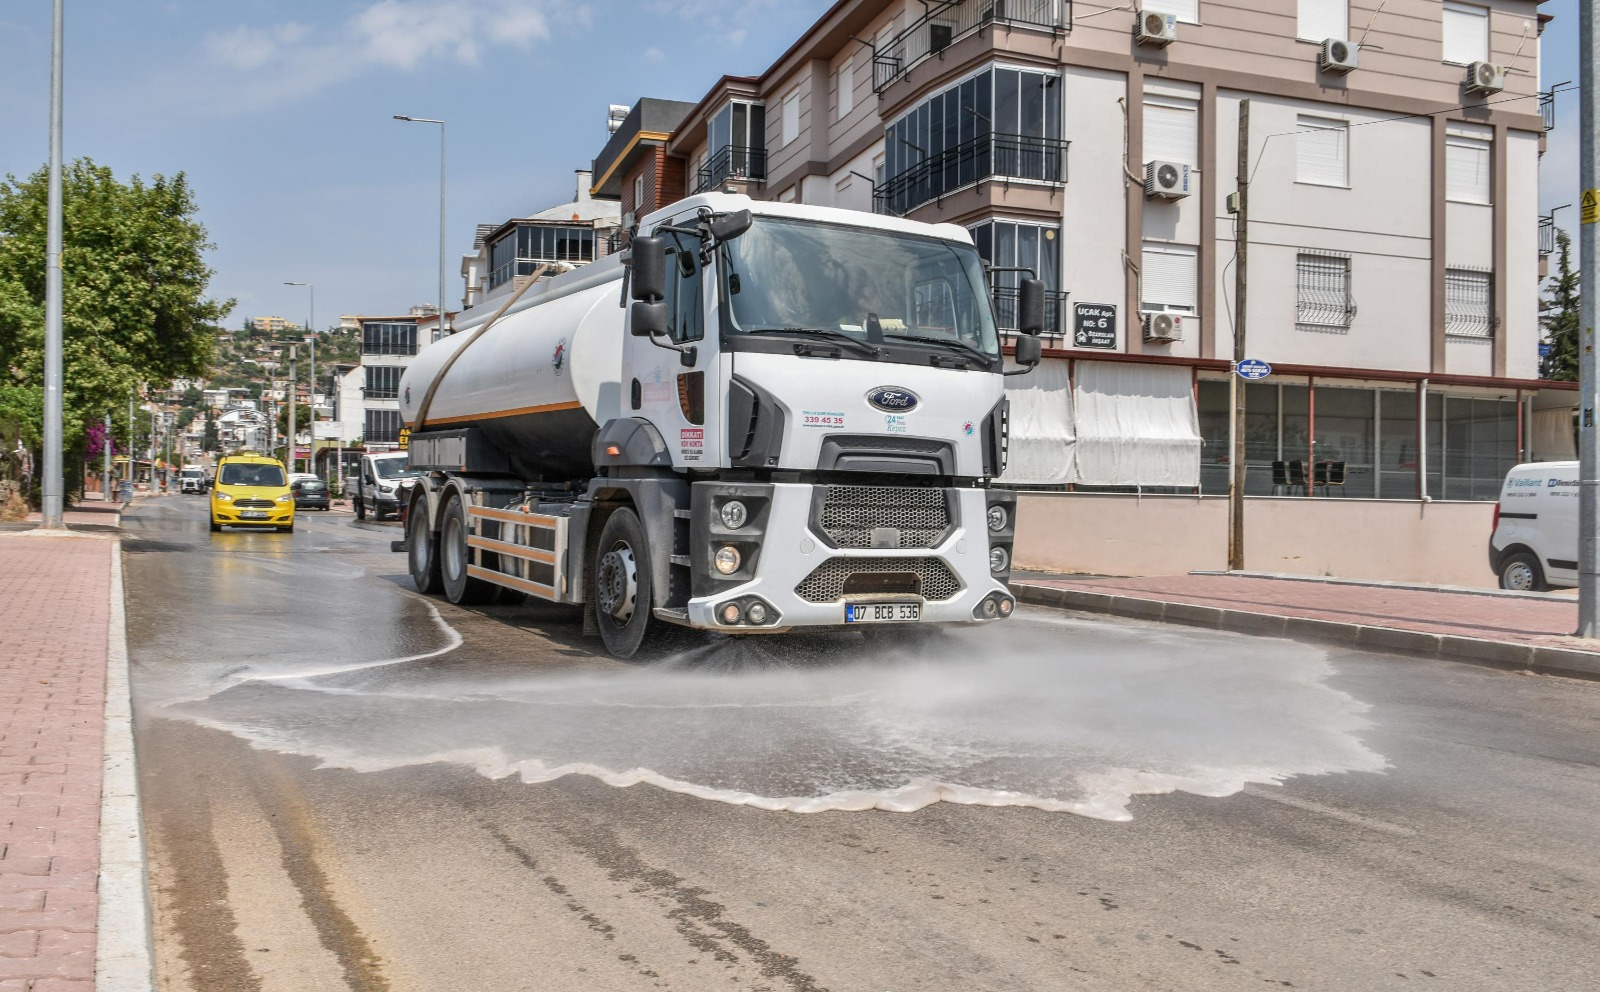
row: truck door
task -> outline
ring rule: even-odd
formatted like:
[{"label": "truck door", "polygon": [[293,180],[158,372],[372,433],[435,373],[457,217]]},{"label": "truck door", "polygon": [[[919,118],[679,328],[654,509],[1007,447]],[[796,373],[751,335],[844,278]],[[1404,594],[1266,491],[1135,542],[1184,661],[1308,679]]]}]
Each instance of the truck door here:
[{"label": "truck door", "polygon": [[698,241],[689,237],[668,238],[666,298],[669,335],[674,344],[694,346],[696,353],[693,365],[685,365],[679,353],[655,346],[647,339],[630,337],[632,381],[628,385],[630,415],[647,419],[657,427],[678,468],[716,468],[722,456],[721,393],[716,375],[717,335],[706,335],[708,300],[715,300],[714,268],[708,270],[700,261]]}]

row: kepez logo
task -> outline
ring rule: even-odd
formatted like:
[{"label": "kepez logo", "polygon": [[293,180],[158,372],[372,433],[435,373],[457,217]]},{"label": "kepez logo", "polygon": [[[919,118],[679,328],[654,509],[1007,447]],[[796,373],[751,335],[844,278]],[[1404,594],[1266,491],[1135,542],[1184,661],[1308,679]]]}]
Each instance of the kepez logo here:
[{"label": "kepez logo", "polygon": [[890,413],[906,413],[916,408],[920,402],[915,393],[901,387],[881,386],[870,391],[866,396],[868,403],[879,410]]}]

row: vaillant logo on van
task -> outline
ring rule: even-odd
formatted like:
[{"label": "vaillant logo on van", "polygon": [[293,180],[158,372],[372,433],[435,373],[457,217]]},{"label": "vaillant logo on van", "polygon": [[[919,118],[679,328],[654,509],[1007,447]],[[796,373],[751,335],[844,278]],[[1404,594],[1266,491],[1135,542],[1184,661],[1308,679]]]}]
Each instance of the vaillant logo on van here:
[{"label": "vaillant logo on van", "polygon": [[915,409],[919,402],[918,397],[910,391],[900,387],[880,386],[870,391],[866,397],[869,404],[882,411],[893,413],[904,413]]},{"label": "vaillant logo on van", "polygon": [[1521,488],[1538,487],[1542,484],[1538,478],[1511,478],[1508,482],[1509,488]]}]

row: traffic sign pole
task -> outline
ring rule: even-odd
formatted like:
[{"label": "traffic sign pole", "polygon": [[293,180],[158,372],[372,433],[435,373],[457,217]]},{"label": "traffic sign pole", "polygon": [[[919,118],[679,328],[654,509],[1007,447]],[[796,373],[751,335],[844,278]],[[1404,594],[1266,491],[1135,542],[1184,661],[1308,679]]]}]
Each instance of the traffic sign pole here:
[{"label": "traffic sign pole", "polygon": [[1600,435],[1596,423],[1596,410],[1600,405],[1600,387],[1595,350],[1596,293],[1600,291],[1600,260],[1597,256],[1596,222],[1600,220],[1600,163],[1595,131],[1600,122],[1597,111],[1595,87],[1600,80],[1596,59],[1600,59],[1595,3],[1578,3],[1580,44],[1580,180],[1582,191],[1580,232],[1581,284],[1580,410],[1579,605],[1578,637],[1600,637]]}]

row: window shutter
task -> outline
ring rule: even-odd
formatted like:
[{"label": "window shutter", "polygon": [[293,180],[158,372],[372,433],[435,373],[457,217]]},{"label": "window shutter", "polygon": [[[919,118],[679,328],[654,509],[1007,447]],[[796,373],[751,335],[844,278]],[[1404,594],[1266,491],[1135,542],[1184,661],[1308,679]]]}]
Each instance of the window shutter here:
[{"label": "window shutter", "polygon": [[1349,0],[1298,0],[1298,38],[1319,43],[1327,38],[1349,39],[1348,17],[1349,13]]},{"label": "window shutter", "polygon": [[1143,309],[1152,310],[1172,309],[1191,313],[1195,311],[1197,287],[1197,252],[1195,248],[1179,246],[1147,246],[1142,251],[1141,282],[1141,305]]},{"label": "window shutter", "polygon": [[1337,186],[1348,186],[1347,153],[1348,127],[1342,122],[1302,117],[1298,119],[1296,177],[1298,182]]},{"label": "window shutter", "polygon": [[782,144],[786,145],[798,136],[799,124],[799,91],[794,91],[787,95],[783,100],[781,121],[782,133]]},{"label": "window shutter", "polygon": [[838,91],[837,102],[839,119],[843,119],[853,111],[853,94],[854,78],[853,58],[846,59],[839,72],[837,81]]},{"label": "window shutter", "polygon": [[1147,101],[1144,105],[1143,139],[1144,143],[1143,155],[1145,160],[1172,161],[1193,166],[1197,164],[1197,110],[1193,107]]},{"label": "window shutter", "polygon": [[1446,136],[1446,199],[1467,203],[1486,204],[1490,203],[1490,142],[1464,137]]},{"label": "window shutter", "polygon": [[1462,64],[1488,60],[1488,23],[1489,13],[1487,8],[1466,4],[1446,1],[1443,12],[1443,61]]}]

